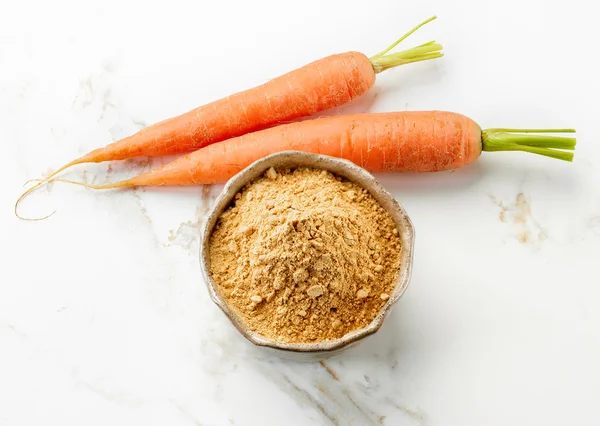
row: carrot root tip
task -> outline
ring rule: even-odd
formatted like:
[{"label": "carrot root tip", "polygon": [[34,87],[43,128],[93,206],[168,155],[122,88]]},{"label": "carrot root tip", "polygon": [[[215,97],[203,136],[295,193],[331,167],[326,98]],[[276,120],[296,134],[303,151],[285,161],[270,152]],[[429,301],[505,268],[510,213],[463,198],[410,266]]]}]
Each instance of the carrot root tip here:
[{"label": "carrot root tip", "polygon": [[55,176],[64,170],[75,165],[87,162],[88,160],[86,155],[70,162],[64,165],[46,177],[42,179],[31,179],[25,182],[23,186],[25,186],[31,182],[38,182],[21,194],[15,203],[14,208],[14,212],[17,217],[22,220],[27,220],[34,221],[43,220],[48,218],[53,215],[57,211],[54,211],[48,215],[40,218],[27,218],[19,215],[18,211],[18,207],[21,201],[28,195],[46,183],[52,182],[54,177]]}]

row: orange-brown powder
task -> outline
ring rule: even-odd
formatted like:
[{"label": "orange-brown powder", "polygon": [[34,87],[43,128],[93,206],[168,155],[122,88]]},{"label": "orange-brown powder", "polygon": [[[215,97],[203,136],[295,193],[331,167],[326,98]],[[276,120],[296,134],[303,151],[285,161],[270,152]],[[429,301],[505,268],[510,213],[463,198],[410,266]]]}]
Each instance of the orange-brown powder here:
[{"label": "orange-brown powder", "polygon": [[268,338],[294,343],[332,340],[369,324],[385,304],[394,287],[399,267],[401,244],[395,224],[389,215],[367,191],[326,171],[304,168],[292,170],[268,170],[264,176],[249,184],[235,196],[235,201],[220,217],[210,240],[210,272],[224,300],[249,328]]}]

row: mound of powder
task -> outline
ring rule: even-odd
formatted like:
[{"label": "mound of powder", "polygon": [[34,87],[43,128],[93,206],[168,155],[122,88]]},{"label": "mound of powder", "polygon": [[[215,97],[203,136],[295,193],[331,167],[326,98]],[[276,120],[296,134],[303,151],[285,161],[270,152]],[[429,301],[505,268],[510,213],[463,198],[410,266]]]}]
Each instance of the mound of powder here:
[{"label": "mound of powder", "polygon": [[383,307],[394,287],[400,263],[401,240],[392,218],[366,190],[327,171],[304,168],[276,171],[271,167],[264,176],[245,186],[235,197],[234,203],[222,213],[210,239],[210,272],[223,299],[250,329],[268,338],[295,343],[333,340],[369,324]]}]

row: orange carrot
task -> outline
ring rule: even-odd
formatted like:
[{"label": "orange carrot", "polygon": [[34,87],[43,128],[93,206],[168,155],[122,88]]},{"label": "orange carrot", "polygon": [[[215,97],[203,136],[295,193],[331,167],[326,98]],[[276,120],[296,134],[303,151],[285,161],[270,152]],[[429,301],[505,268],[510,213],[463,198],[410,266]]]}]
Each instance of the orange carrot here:
[{"label": "orange carrot", "polygon": [[163,166],[127,180],[105,185],[93,185],[61,179],[52,180],[73,183],[96,189],[107,189],[140,186],[178,186],[222,183],[255,161],[272,153],[289,150],[303,151],[344,158],[374,173],[387,172],[432,172],[459,168],[475,161],[483,151],[525,151],[571,162],[574,154],[563,150],[575,150],[576,139],[572,138],[531,133],[574,133],[574,129],[490,129],[482,131],[478,124],[464,115],[442,111],[408,111],[404,112],[360,114],[322,118],[287,124],[248,134],[200,149]]},{"label": "orange carrot", "polygon": [[135,134],[93,151],[61,167],[44,180],[45,181],[72,165],[127,159],[142,156],[160,156],[194,151],[210,144],[306,116],[346,103],[368,91],[374,84],[376,74],[397,66],[442,57],[441,46],[433,41],[402,52],[387,54],[395,46],[422,26],[436,18],[435,16],[418,25],[382,52],[370,58],[359,52],[349,52],[328,56],[282,75],[261,85],[199,107],[183,114],[151,125]]}]

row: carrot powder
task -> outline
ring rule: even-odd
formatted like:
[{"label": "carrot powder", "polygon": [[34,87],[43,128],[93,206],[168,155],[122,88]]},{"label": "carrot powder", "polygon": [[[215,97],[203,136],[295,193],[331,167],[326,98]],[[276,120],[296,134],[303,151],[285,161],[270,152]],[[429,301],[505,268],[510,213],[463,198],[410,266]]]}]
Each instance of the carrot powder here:
[{"label": "carrot powder", "polygon": [[265,174],[249,183],[235,195],[235,201],[220,216],[211,234],[208,249],[209,269],[217,290],[233,315],[250,329],[266,338],[281,342],[302,343],[334,340],[370,324],[385,305],[396,287],[401,260],[402,241],[393,219],[368,191],[356,184],[326,171],[300,167],[292,170],[269,169]]},{"label": "carrot powder", "polygon": [[360,52],[348,52],[325,57],[275,78],[266,83],[196,108],[183,114],[154,124],[130,136],[88,153],[64,165],[27,191],[30,192],[65,169],[78,164],[128,159],[141,156],[160,156],[190,152],[214,143],[314,114],[327,109],[342,105],[366,93],[373,85],[377,74],[389,69],[410,63],[442,57],[442,46],[434,41],[397,53],[388,52],[421,27],[437,17],[433,16],[415,27],[383,51],[369,58]]},{"label": "carrot powder", "polygon": [[543,133],[574,133],[575,129],[492,129],[482,130],[476,122],[461,114],[443,111],[405,111],[403,112],[358,114],[322,118],[287,124],[248,134],[209,146],[179,158],[163,166],[127,180],[105,185],[94,185],[56,178],[51,180],[73,183],[96,189],[107,189],[140,186],[179,186],[223,183],[256,160],[280,151],[293,150],[322,154],[347,159],[373,173],[398,172],[432,172],[460,168],[477,160],[483,151],[523,151],[571,162],[574,154],[564,150],[575,150],[576,138],[547,135]]}]

